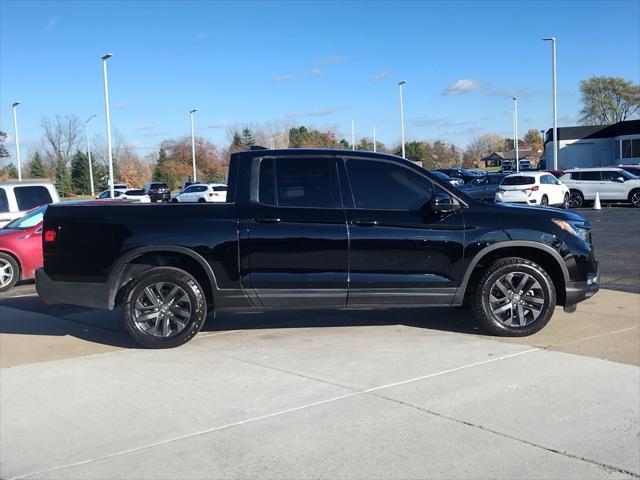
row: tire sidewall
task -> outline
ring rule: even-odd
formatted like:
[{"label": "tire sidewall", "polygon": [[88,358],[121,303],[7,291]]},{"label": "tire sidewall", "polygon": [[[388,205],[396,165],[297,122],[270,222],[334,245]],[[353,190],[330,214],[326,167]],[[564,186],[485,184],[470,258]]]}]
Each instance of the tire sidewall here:
[{"label": "tire sidewall", "polygon": [[565,193],[563,200],[562,208],[565,209],[569,209],[570,207],[570,197],[569,193]]},{"label": "tire sidewall", "polygon": [[4,253],[0,253],[0,259],[6,261],[12,266],[13,276],[9,283],[3,287],[0,287],[0,292],[8,291],[15,286],[18,281],[20,277],[20,267],[16,260],[10,255]]},{"label": "tire sidewall", "polygon": [[[146,272],[128,286],[124,296],[123,309],[123,321],[125,328],[135,342],[145,347],[158,349],[178,347],[191,340],[201,330],[207,315],[207,302],[201,287],[194,277],[182,270],[170,267],[152,268]],[[192,306],[192,314],[187,325],[181,332],[170,338],[155,337],[145,333],[137,328],[134,319],[135,302],[139,294],[150,285],[161,281],[174,283],[182,288],[188,296]]]},{"label": "tire sidewall", "polygon": [[545,195],[543,195],[540,201],[540,206],[548,206],[548,197]]},{"label": "tire sidewall", "polygon": [[[528,336],[540,330],[549,322],[554,311],[556,300],[556,292],[551,279],[541,267],[534,263],[523,259],[513,259],[510,263],[490,269],[480,281],[479,296],[478,301],[483,322],[491,332],[503,336]],[[509,327],[495,319],[491,311],[489,303],[489,293],[496,280],[502,276],[512,272],[523,272],[532,275],[542,286],[545,297],[543,310],[537,319],[524,327]]]}]

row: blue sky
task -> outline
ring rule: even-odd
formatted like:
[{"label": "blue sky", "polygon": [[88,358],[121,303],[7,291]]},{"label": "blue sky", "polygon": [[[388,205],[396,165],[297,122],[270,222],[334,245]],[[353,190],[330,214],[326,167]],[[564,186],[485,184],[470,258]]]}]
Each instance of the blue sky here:
[{"label": "blue sky", "polygon": [[28,152],[39,142],[41,117],[75,113],[83,120],[96,112],[92,127],[96,134],[105,134],[101,54],[113,51],[109,66],[112,125],[144,155],[165,138],[189,134],[189,110],[196,106],[198,133],[217,143],[226,143],[225,125],[283,120],[321,127],[336,127],[339,134],[350,138],[351,119],[355,120],[357,136],[371,136],[372,124],[377,124],[378,139],[390,145],[400,140],[397,81],[405,80],[405,121],[408,138],[443,139],[464,145],[472,136],[488,132],[511,135],[511,95],[519,96],[519,129],[522,135],[527,129],[551,127],[550,73],[550,45],[540,39],[550,35],[558,38],[558,112],[560,125],[575,125],[580,107],[578,81],[594,75],[620,76],[638,83],[640,76],[640,1],[496,2],[214,2],[201,1],[87,2],[37,2],[0,0],[0,129],[14,136],[10,103],[20,99],[19,120],[21,143]]}]

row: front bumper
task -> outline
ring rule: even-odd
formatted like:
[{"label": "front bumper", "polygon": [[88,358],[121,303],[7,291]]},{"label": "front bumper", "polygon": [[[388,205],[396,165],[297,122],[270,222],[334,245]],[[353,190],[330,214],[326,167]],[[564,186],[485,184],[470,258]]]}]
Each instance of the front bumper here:
[{"label": "front bumper", "polygon": [[567,282],[565,290],[565,309],[571,308],[580,302],[592,297],[600,289],[598,273],[589,276],[586,282]]},{"label": "front bumper", "polygon": [[70,304],[96,308],[100,308],[113,309],[109,287],[107,283],[69,282],[52,280],[41,267],[36,272],[35,276],[36,280],[36,290],[45,303],[50,304]]}]

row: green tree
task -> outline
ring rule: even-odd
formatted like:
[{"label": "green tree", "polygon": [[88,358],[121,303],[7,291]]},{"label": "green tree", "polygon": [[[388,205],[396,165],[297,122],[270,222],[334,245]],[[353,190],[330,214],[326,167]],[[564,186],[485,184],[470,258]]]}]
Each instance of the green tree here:
[{"label": "green tree", "polygon": [[10,163],[6,168],[6,174],[9,178],[16,179],[18,178],[18,171],[16,167],[13,163]]},{"label": "green tree", "polygon": [[351,144],[344,138],[339,141],[339,148],[344,149],[351,149]]},{"label": "green tree", "polygon": [[580,90],[582,97],[583,108],[580,113],[580,120],[583,125],[607,125],[628,119],[640,108],[640,85],[631,82],[618,77],[596,76],[580,82]]},{"label": "green tree", "polygon": [[256,144],[253,135],[251,131],[248,127],[245,127],[242,132],[241,139],[241,144],[247,149]]},{"label": "green tree", "polygon": [[46,178],[48,175],[44,166],[40,153],[36,151],[33,156],[28,168],[30,178]]},{"label": "green tree", "polygon": [[4,131],[0,131],[0,158],[4,158],[9,157],[9,153],[4,144],[7,135]]},{"label": "green tree", "polygon": [[[90,188],[90,179],[89,172],[88,157],[84,152],[76,151],[71,160],[71,183],[72,189],[75,194],[81,194],[85,195],[91,193]],[[95,164],[92,161],[92,170]]]},{"label": "green tree", "polygon": [[290,128],[289,133],[289,146],[292,148],[297,148],[302,146],[306,141],[308,139],[309,133],[308,129],[304,125],[299,127],[294,127]]},{"label": "green tree", "polygon": [[58,191],[63,194],[67,195],[72,192],[71,175],[66,161],[62,158],[58,158],[55,163],[55,176],[54,183]]},{"label": "green tree", "polygon": [[[412,161],[421,163],[425,169],[432,167],[433,160],[431,147],[427,141],[411,141],[409,142],[405,142],[405,158]],[[399,156],[403,155],[401,145],[396,148],[394,153]]]}]

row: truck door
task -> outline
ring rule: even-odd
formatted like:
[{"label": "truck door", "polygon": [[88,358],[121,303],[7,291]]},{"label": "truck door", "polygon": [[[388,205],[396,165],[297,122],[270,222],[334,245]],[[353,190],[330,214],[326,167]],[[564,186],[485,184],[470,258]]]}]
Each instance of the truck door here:
[{"label": "truck door", "polygon": [[345,159],[345,168],[340,169],[348,178],[353,198],[353,208],[345,208],[350,238],[350,260],[348,305],[387,304],[406,304],[443,305],[449,304],[453,298],[460,279],[463,254],[464,226],[463,214],[460,210],[448,213],[435,213],[430,208],[429,203],[435,191],[445,192],[426,176],[411,168],[400,163],[379,159],[353,157]]},{"label": "truck door", "polygon": [[253,159],[251,178],[256,188],[252,188],[247,225],[247,240],[242,244],[248,251],[240,253],[248,259],[248,278],[242,282],[253,289],[259,301],[265,306],[319,305],[344,306],[346,302],[348,265],[348,240],[346,222],[341,203],[335,159],[329,156],[307,157],[299,155],[257,158]]}]

